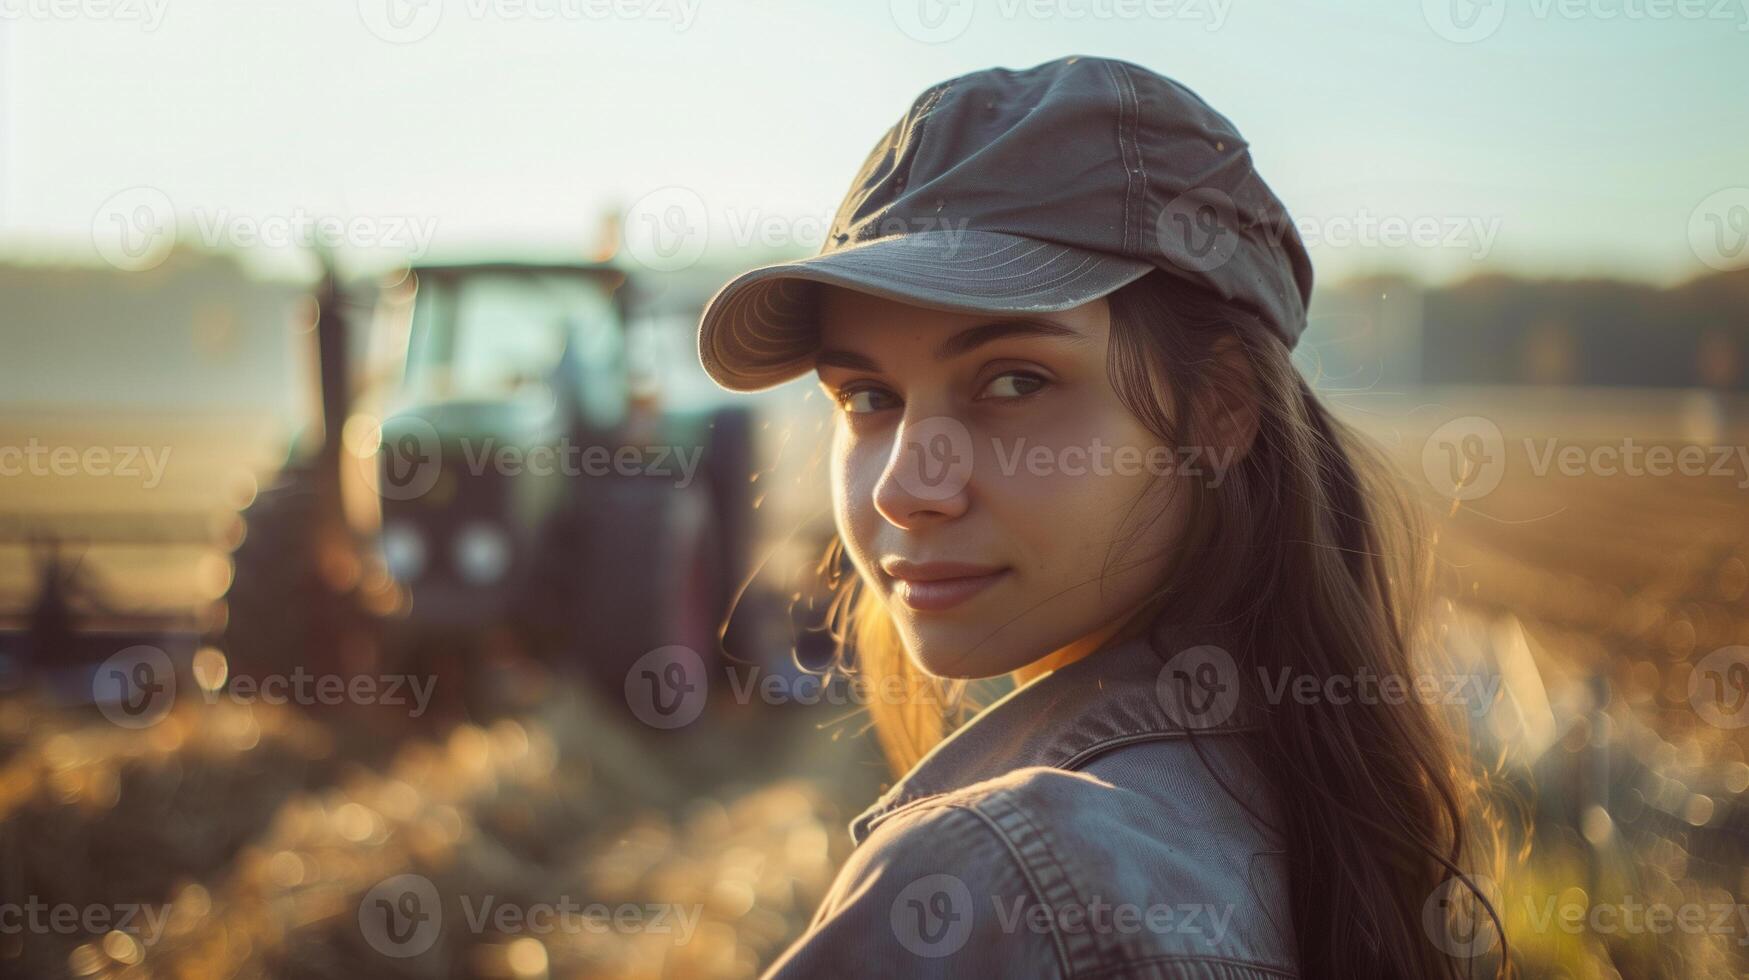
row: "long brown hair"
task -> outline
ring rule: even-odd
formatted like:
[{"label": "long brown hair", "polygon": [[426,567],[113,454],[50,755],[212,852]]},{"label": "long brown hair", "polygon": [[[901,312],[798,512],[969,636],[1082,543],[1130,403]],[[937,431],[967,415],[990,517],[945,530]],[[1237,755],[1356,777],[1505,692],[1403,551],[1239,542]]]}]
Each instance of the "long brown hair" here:
[{"label": "long brown hair", "polygon": [[[1293,363],[1287,348],[1258,318],[1193,285],[1154,272],[1111,295],[1110,379],[1129,410],[1168,446],[1213,446],[1209,407],[1249,398],[1257,414],[1253,444],[1220,481],[1177,479],[1189,512],[1169,573],[1148,605],[1152,623],[1231,651],[1239,666],[1243,695],[1260,709],[1259,759],[1276,789],[1280,827],[1292,869],[1290,902],[1301,970],[1308,976],[1460,977],[1477,963],[1450,956],[1433,942],[1423,915],[1435,893],[1459,887],[1499,929],[1499,917],[1470,876],[1498,861],[1481,776],[1470,764],[1458,723],[1417,698],[1367,704],[1285,698],[1266,701],[1259,679],[1286,670],[1319,678],[1365,676],[1412,678],[1428,667],[1417,637],[1417,615],[1430,577],[1415,509],[1367,441],[1330,415]],[[908,769],[967,713],[959,683],[932,680],[911,664],[879,599],[849,576],[839,600],[840,624],[855,667],[875,680],[900,674],[909,692],[934,688],[938,695],[870,705],[877,738],[895,774]],[[1502,948],[1499,973],[1511,969]]]}]

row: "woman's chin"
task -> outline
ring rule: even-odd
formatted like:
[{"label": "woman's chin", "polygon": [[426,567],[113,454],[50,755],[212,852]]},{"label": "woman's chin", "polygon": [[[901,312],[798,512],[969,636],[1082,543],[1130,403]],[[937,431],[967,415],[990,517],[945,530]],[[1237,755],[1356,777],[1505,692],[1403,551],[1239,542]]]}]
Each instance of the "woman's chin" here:
[{"label": "woman's chin", "polygon": [[1002,675],[1018,669],[1051,651],[1040,647],[1036,637],[1026,640],[1010,631],[984,623],[912,622],[901,623],[900,630],[908,654],[916,666],[932,676],[954,679],[978,679]]}]

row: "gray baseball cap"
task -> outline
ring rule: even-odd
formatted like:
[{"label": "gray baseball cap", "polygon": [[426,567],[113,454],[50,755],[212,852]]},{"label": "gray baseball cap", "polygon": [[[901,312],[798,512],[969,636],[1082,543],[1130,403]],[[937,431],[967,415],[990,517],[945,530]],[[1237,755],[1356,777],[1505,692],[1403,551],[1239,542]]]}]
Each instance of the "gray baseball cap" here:
[{"label": "gray baseball cap", "polygon": [[700,359],[707,373],[726,389],[753,392],[810,371],[817,346],[816,307],[820,284],[838,286],[939,310],[1020,314],[1055,312],[1087,303],[1157,270],[1196,284],[1261,317],[1290,348],[1302,333],[1313,279],[1309,255],[1284,206],[1258,175],[1237,128],[1187,88],[1146,68],[1110,59],[1071,56],[1022,71],[987,69],[947,81],[925,91],[873,148],[838,210],[819,255],[751,270],[728,283],[707,304],[700,323]]}]

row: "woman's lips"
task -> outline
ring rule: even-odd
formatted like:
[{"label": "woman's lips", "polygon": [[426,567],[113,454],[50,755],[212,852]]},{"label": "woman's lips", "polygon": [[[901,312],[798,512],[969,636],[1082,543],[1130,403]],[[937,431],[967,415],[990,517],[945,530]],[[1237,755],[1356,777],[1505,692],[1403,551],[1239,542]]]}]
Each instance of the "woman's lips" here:
[{"label": "woman's lips", "polygon": [[1003,571],[984,575],[927,581],[897,580],[896,592],[907,606],[916,611],[925,612],[946,610],[963,603],[992,585],[1007,573]]},{"label": "woman's lips", "polygon": [[915,611],[925,612],[942,611],[960,605],[996,583],[1009,572],[1006,568],[951,562],[916,563],[897,559],[882,562],[882,568],[895,582],[895,592],[904,604]]}]

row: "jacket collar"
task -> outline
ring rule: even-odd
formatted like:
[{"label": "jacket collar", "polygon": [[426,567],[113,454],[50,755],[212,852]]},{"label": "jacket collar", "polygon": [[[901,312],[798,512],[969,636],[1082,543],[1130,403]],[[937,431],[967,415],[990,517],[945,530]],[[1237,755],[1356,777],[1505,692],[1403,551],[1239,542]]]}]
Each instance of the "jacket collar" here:
[{"label": "jacket collar", "polygon": [[[851,840],[859,845],[874,827],[894,811],[920,799],[949,792],[1022,768],[1037,766],[1073,769],[1102,753],[1131,743],[1186,736],[1250,730],[1253,726],[1239,704],[1198,718],[1168,710],[1172,668],[1182,663],[1160,656],[1145,635],[1103,649],[1021,686],[990,705],[932,749],[877,801],[850,822]],[[1236,688],[1237,677],[1230,658],[1218,664],[1220,678]]]}]

